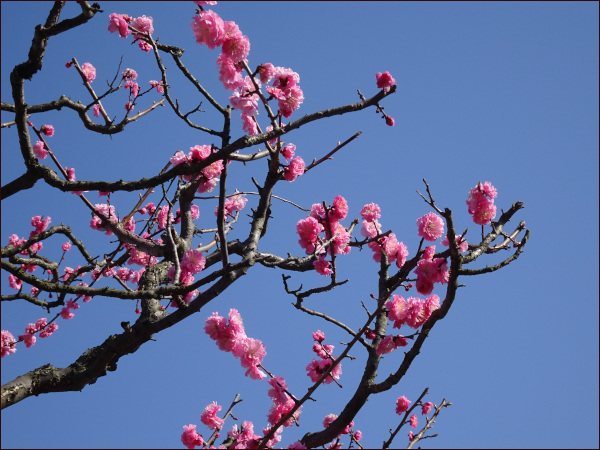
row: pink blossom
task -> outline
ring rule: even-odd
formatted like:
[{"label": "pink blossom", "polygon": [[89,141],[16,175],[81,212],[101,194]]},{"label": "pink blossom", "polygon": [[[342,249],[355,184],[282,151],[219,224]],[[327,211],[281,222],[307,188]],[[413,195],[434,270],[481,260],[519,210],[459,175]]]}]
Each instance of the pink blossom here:
[{"label": "pink blossom", "polygon": [[387,70],[386,72],[382,73],[376,73],[376,75],[377,87],[384,90],[384,91],[389,92],[390,88],[397,82],[395,80]]},{"label": "pink blossom", "polygon": [[[273,402],[272,406],[267,417],[270,424],[274,425],[295,406],[295,403],[290,397],[286,403]],[[285,427],[289,427],[293,425],[298,419],[301,411],[298,408],[293,414],[283,425]]]},{"label": "pink blossom", "polygon": [[409,254],[407,247],[402,243],[404,242],[399,242],[398,244],[396,256],[396,265],[399,269],[400,268],[404,265]]},{"label": "pink blossom", "polygon": [[399,415],[407,411],[411,402],[404,396],[402,396],[397,399],[396,406],[396,413]]},{"label": "pink blossom", "polygon": [[473,216],[473,220],[476,224],[483,225],[489,224],[496,215],[496,207],[494,204],[494,200],[497,196],[497,189],[487,181],[482,184],[479,182],[477,186],[473,188],[469,191],[469,196],[467,200],[468,212]]},{"label": "pink blossom", "polygon": [[75,302],[76,301],[71,300],[67,300],[67,307],[74,310],[79,309],[80,305]]},{"label": "pink blossom", "polygon": [[381,217],[380,213],[381,211],[380,207],[374,203],[369,203],[371,204],[364,205],[360,212],[360,214],[363,220],[372,222]]},{"label": "pink blossom", "polygon": [[409,431],[408,435],[409,441],[413,441],[414,439],[414,433],[411,431]]},{"label": "pink blossom", "polygon": [[224,41],[222,49],[223,53],[235,62],[239,62],[243,60],[248,56],[250,48],[250,43],[248,37],[240,33],[240,34],[229,38]]},{"label": "pink blossom", "polygon": [[247,115],[242,113],[241,116],[242,122],[243,124],[242,129],[249,135],[254,135],[258,134],[258,128],[256,123],[252,116]]},{"label": "pink blossom", "polygon": [[248,116],[254,116],[258,114],[258,105],[259,97],[257,94],[247,95],[242,95],[239,91],[235,91],[232,96],[229,97],[229,101],[234,108],[241,110],[243,115]]},{"label": "pink blossom", "polygon": [[303,102],[304,98],[303,93],[299,86],[294,86],[285,93],[283,98],[278,98],[278,106],[281,113],[284,117],[289,118],[294,111],[298,109]]},{"label": "pink blossom", "polygon": [[291,182],[295,180],[299,176],[304,174],[305,167],[305,163],[301,157],[296,157],[290,162],[289,166],[285,167],[284,176],[285,180]]},{"label": "pink blossom", "polygon": [[219,176],[224,168],[222,159],[214,162],[208,166],[202,169],[202,174],[209,180],[210,180]]},{"label": "pink blossom", "polygon": [[204,160],[212,154],[212,149],[210,145],[197,145],[190,148],[189,158],[194,162],[198,162]]},{"label": "pink blossom", "polygon": [[164,205],[161,210],[158,214],[157,216],[158,224],[158,229],[161,230],[165,229],[167,226],[167,222],[168,220],[167,215],[169,215],[172,223],[173,219],[173,215],[172,214],[167,211],[169,211],[169,207],[168,205]]},{"label": "pink blossom", "polygon": [[329,261],[325,260],[325,256],[320,256],[319,259],[314,261],[313,264],[315,268],[316,272],[324,276],[328,276],[332,273],[331,264]]},{"label": "pink blossom", "polygon": [[225,211],[225,215],[228,215],[235,211],[241,211],[245,207],[247,203],[247,199],[244,194],[236,194],[226,199],[224,205]]},{"label": "pink blossom", "polygon": [[[363,221],[361,229],[361,235],[368,238],[373,238],[380,234],[381,234],[381,226],[377,220],[371,221]],[[381,247],[379,243],[375,241],[377,251],[379,251]]]},{"label": "pink blossom", "polygon": [[320,203],[316,203],[312,205],[311,209],[310,216],[316,219],[324,219],[325,217],[325,210],[324,206]]},{"label": "pink blossom", "polygon": [[201,422],[213,430],[222,428],[224,423],[223,419],[219,418],[216,414],[223,408],[215,402],[213,402],[205,407],[204,411],[201,415]]},{"label": "pink blossom", "polygon": [[191,25],[197,43],[207,45],[210,50],[223,44],[223,41],[225,37],[225,25],[222,19],[214,11],[210,10],[208,11],[201,11],[193,17],[193,21]]},{"label": "pink blossom", "polygon": [[241,73],[243,69],[239,64],[237,64],[225,55],[223,53],[217,58],[216,63],[219,68],[219,79],[227,90],[234,90],[240,88],[244,83]]},{"label": "pink blossom", "polygon": [[290,143],[286,145],[281,149],[281,155],[287,160],[291,160],[294,156],[296,148],[295,144]]},{"label": "pink blossom", "polygon": [[164,88],[163,81],[150,80],[149,83],[152,86],[150,87],[156,88],[156,89],[158,93],[164,93]]},{"label": "pink blossom", "polygon": [[[458,244],[459,252],[462,253],[468,250],[468,243],[465,239],[461,241],[462,237],[462,235],[457,235],[455,236],[456,240],[457,244]],[[445,240],[442,240],[441,244],[448,247],[449,243],[448,236],[446,235],[444,239]]]},{"label": "pink blossom", "polygon": [[46,148],[44,143],[41,141],[37,141],[35,145],[34,143],[33,150],[34,152],[37,157],[41,159],[46,159],[47,155],[48,157],[48,152]]},{"label": "pink blossom", "polygon": [[315,341],[320,342],[324,341],[325,339],[325,334],[320,330],[315,331],[317,332],[312,333],[312,336]]},{"label": "pink blossom", "polygon": [[195,220],[199,218],[200,216],[200,211],[198,206],[196,205],[191,205],[191,209],[190,207],[192,219]]},{"label": "pink blossom", "polygon": [[199,6],[214,5],[218,4],[217,3],[217,1],[211,0],[213,1],[195,1],[193,2]]},{"label": "pink blossom", "polygon": [[433,405],[433,403],[431,402],[425,402],[427,403],[423,404],[422,410],[422,414],[425,415],[429,413],[430,412]]},{"label": "pink blossom", "polygon": [[346,200],[343,196],[339,195],[334,198],[333,204],[329,211],[329,220],[339,221],[345,219],[348,213],[349,208]]},{"label": "pink blossom", "polygon": [[180,164],[188,162],[187,161],[187,157],[183,151],[179,150],[170,158],[170,161],[173,167],[175,167]]},{"label": "pink blossom", "polygon": [[136,71],[130,68],[127,68],[122,74],[123,79],[130,80],[128,81],[133,81],[137,79],[138,75]]},{"label": "pink blossom", "polygon": [[[313,359],[306,368],[308,377],[310,377],[311,381],[315,382],[332,366],[333,362],[331,359],[321,359],[319,360]],[[339,379],[342,371],[341,368],[341,363],[338,363],[328,376],[327,376],[323,382],[325,384],[330,384],[335,380]]]},{"label": "pink blossom", "polygon": [[296,228],[297,232],[300,237],[299,243],[301,247],[305,249],[308,253],[312,253],[316,244],[319,233],[324,232],[324,227],[313,217],[307,217],[306,219],[302,219],[297,223]]},{"label": "pink blossom", "polygon": [[134,105],[133,102],[127,102],[124,106],[124,108],[128,111],[132,111],[134,109]]},{"label": "pink blossom", "polygon": [[88,83],[91,83],[96,77],[96,69],[91,63],[87,62],[83,64],[82,63],[81,69]]},{"label": "pink blossom", "polygon": [[55,132],[54,128],[52,125],[48,125],[44,124],[41,128],[40,131],[45,135],[49,137],[53,136]]},{"label": "pink blossom", "polygon": [[204,442],[203,437],[196,432],[196,425],[191,424],[183,427],[184,431],[181,436],[181,440],[184,445],[189,449],[193,449],[197,446],[203,446]]},{"label": "pink blossom", "polygon": [[273,398],[274,402],[285,404],[290,399],[289,395],[285,391],[288,387],[284,379],[280,376],[276,376],[275,378],[269,378],[268,382],[272,387],[268,392],[269,397]]},{"label": "pink blossom", "polygon": [[376,350],[376,354],[381,355],[390,353],[394,350],[396,349],[392,335],[388,335],[380,342]]},{"label": "pink blossom", "polygon": [[361,440],[363,436],[362,437],[362,432],[360,430],[356,430],[354,433],[354,439],[357,441]]},{"label": "pink blossom", "polygon": [[324,417],[322,424],[326,428],[334,421],[338,418],[338,416],[334,414],[330,414]]},{"label": "pink blossom", "polygon": [[444,223],[441,217],[434,213],[428,213],[418,219],[417,218],[418,231],[418,235],[429,241],[434,241],[443,235],[444,231]]},{"label": "pink blossom", "polygon": [[274,77],[273,87],[285,90],[290,88],[296,85],[300,82],[300,78],[298,74],[289,68],[279,67],[274,68]]},{"label": "pink blossom", "polygon": [[20,290],[22,286],[22,280],[19,279],[15,276],[11,274],[10,274],[8,278],[9,280],[9,286],[14,289],[16,290]]},{"label": "pink blossom", "polygon": [[410,418],[410,426],[414,428],[417,428],[418,423],[418,419],[416,414],[412,414]]},{"label": "pink blossom", "polygon": [[110,14],[109,22],[108,31],[112,33],[118,30],[120,37],[126,38],[125,37],[132,32],[128,29],[128,25],[131,20],[131,18],[125,14],[122,15],[115,13]]},{"label": "pink blossom", "polygon": [[55,323],[52,323],[43,329],[40,333],[40,338],[46,338],[50,336],[57,330],[59,326]]},{"label": "pink blossom", "polygon": [[385,120],[387,125],[390,126],[394,126],[395,124],[395,120],[390,116],[386,116]]},{"label": "pink blossom", "polygon": [[93,107],[93,115],[96,117],[98,117],[100,113],[100,106],[99,104],[95,104]]},{"label": "pink blossom", "polygon": [[245,368],[249,368],[261,364],[266,354],[265,346],[260,340],[247,337],[241,340],[240,340],[233,350],[234,356],[240,358],[241,365]]},{"label": "pink blossom", "polygon": [[275,68],[272,63],[267,63],[262,65],[258,67],[259,73],[259,75],[261,83],[266,84],[274,77],[275,73]]},{"label": "pink blossom", "polygon": [[132,27],[141,32],[151,34],[154,32],[153,25],[153,21],[152,17],[147,17],[144,15],[132,20],[130,24]]},{"label": "pink blossom", "polygon": [[195,274],[203,270],[205,266],[206,260],[202,253],[195,249],[191,249],[185,253],[181,263],[181,268],[193,274]]},{"label": "pink blossom", "polygon": [[392,296],[392,300],[388,301],[385,306],[388,310],[388,319],[395,322],[394,324],[394,328],[399,328],[405,323],[409,310],[409,305],[403,297],[395,294]]},{"label": "pink blossom", "polygon": [[70,309],[66,307],[63,307],[60,313],[60,315],[63,319],[68,320],[75,316],[74,315],[74,314],[70,312]]},{"label": "pink blossom", "polygon": [[43,219],[42,220],[42,216],[34,216],[31,220],[31,225],[35,227],[35,231],[31,232],[31,236],[36,235],[46,230],[51,220],[50,216]]},{"label": "pink blossom", "polygon": [[208,180],[203,182],[199,184],[197,192],[199,193],[212,192],[217,183],[217,179],[211,179],[213,180]]},{"label": "pink blossom", "polygon": [[7,355],[16,352],[15,345],[17,341],[14,337],[9,331],[5,330],[1,330],[1,344],[0,353],[1,353],[0,357],[3,358]]}]

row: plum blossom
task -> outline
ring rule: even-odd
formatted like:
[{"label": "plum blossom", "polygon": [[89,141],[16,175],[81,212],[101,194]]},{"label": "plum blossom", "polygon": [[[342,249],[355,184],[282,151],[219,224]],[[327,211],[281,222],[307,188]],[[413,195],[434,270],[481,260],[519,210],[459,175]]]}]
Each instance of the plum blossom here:
[{"label": "plum blossom", "polygon": [[149,83],[150,84],[152,88],[156,88],[157,92],[160,93],[164,93],[164,86],[163,81],[150,80]]},{"label": "plum blossom", "polygon": [[429,241],[434,241],[443,235],[444,229],[444,223],[442,218],[436,214],[430,212],[421,217],[417,219],[418,231],[418,235]]},{"label": "plum blossom", "polygon": [[44,124],[40,129],[40,132],[49,137],[53,136],[55,132],[54,128],[52,125],[48,125]]},{"label": "plum blossom", "polygon": [[376,75],[377,87],[384,90],[384,91],[389,92],[392,85],[396,84],[395,80],[388,71],[385,72],[381,73],[376,73]]},{"label": "plum blossom", "polygon": [[418,419],[416,414],[412,414],[410,418],[410,426],[414,428],[417,428],[418,423]]},{"label": "plum blossom", "polygon": [[81,65],[81,69],[88,83],[91,83],[96,77],[96,69],[91,63],[87,62]]},{"label": "plum blossom", "polygon": [[390,116],[386,116],[385,120],[387,125],[390,126],[394,126],[395,124],[395,120]]},{"label": "plum blossom", "polygon": [[476,187],[472,188],[469,192],[469,196],[466,202],[468,206],[468,212],[472,215],[474,223],[481,225],[489,225],[496,215],[497,209],[494,203],[494,199],[497,197],[497,189],[488,181],[483,183],[479,182]]},{"label": "plum blossom", "polygon": [[313,263],[316,271],[316,272],[324,276],[328,276],[333,272],[331,268],[331,264],[329,261],[325,260],[325,258],[322,254],[317,261],[316,259]]},{"label": "plum blossom", "polygon": [[286,181],[292,182],[298,177],[304,174],[305,164],[302,158],[298,156],[291,161],[289,165],[285,169],[284,173],[284,177]]},{"label": "plum blossom", "polygon": [[203,437],[196,432],[196,425],[191,424],[183,427],[184,431],[181,436],[181,440],[183,444],[189,449],[193,449],[197,446],[203,446],[204,442]]},{"label": "plum blossom", "polygon": [[123,38],[128,37],[126,36],[132,32],[128,28],[128,24],[132,20],[127,14],[122,14],[112,13],[109,17],[109,22],[108,31],[112,33],[116,31],[119,31],[119,36]]},{"label": "plum blossom", "polygon": [[217,416],[217,413],[222,410],[222,406],[218,405],[215,401],[205,407],[204,411],[201,415],[201,422],[213,430],[222,428],[224,422],[221,418]]},{"label": "plum blossom", "polygon": [[46,149],[45,144],[41,141],[37,141],[33,146],[33,150],[36,156],[41,159],[45,159],[48,155],[48,151]]},{"label": "plum blossom", "polygon": [[433,405],[433,403],[431,402],[426,402],[422,407],[422,414],[425,415],[429,413],[430,412]]},{"label": "plum blossom", "polygon": [[369,203],[371,204],[364,205],[360,212],[360,214],[364,221],[372,222],[381,217],[381,210],[378,205],[374,203]]},{"label": "plum blossom", "polygon": [[296,148],[295,144],[289,143],[284,146],[281,150],[281,155],[287,160],[291,160],[294,156]]},{"label": "plum blossom", "polygon": [[17,349],[15,348],[16,340],[10,332],[6,330],[1,330],[1,342],[0,357],[3,358],[8,354],[15,353]]},{"label": "plum blossom", "polygon": [[195,274],[203,270],[205,266],[206,260],[200,251],[195,249],[191,249],[185,253],[181,263],[181,268],[186,271],[190,272],[191,274]]},{"label": "plum blossom", "polygon": [[207,45],[209,49],[214,49],[214,48],[222,45],[225,37],[225,25],[223,20],[214,11],[210,10],[208,11],[201,11],[193,17],[193,21],[191,25],[197,43]]},{"label": "plum blossom", "polygon": [[411,402],[404,396],[402,396],[397,399],[396,404],[396,413],[400,415],[401,414],[407,411]]}]

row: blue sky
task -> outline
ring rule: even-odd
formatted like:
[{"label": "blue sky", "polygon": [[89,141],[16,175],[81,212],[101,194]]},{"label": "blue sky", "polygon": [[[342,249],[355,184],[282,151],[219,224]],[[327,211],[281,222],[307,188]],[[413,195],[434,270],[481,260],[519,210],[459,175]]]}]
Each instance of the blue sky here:
[{"label": "blue sky", "polygon": [[[421,442],[423,446],[445,448],[532,447],[573,448],[598,447],[598,243],[598,211],[598,2],[477,3],[315,2],[221,2],[213,9],[225,20],[234,20],[251,41],[250,67],[267,62],[298,71],[306,100],[293,117],[358,100],[357,89],[369,97],[377,92],[374,73],[389,70],[398,82],[398,92],[382,103],[397,125],[388,128],[373,109],[314,123],[285,137],[307,162],[320,157],[359,130],[364,133],[332,161],[279,188],[276,194],[306,207],[341,194],[349,201],[351,218],[368,202],[381,205],[383,227],[392,229],[413,255],[418,245],[415,220],[430,210],[414,190],[423,190],[422,177],[427,179],[437,203],[453,210],[458,229],[468,228],[473,239],[479,233],[466,211],[467,191],[479,181],[491,181],[499,192],[496,204],[505,210],[518,200],[527,205],[511,223],[525,220],[532,236],[521,258],[500,272],[467,279],[446,319],[437,324],[407,376],[393,389],[371,399],[355,420],[367,447],[379,447],[400,418],[394,413],[395,399],[402,394],[414,401],[426,386],[435,404],[447,397],[454,405],[442,412],[435,426],[438,438]],[[133,355],[122,358],[117,370],[80,392],[49,394],[24,400],[2,412],[2,447],[77,448],[177,448],[183,425],[195,423],[206,438],[210,433],[200,425],[200,412],[213,400],[226,407],[239,392],[243,399],[234,415],[262,430],[270,404],[267,383],[246,379],[238,361],[218,349],[203,332],[204,319],[216,311],[223,315],[236,307],[244,319],[247,335],[263,340],[267,348],[266,368],[285,378],[292,392],[301,396],[310,384],[304,368],[313,359],[311,333],[321,328],[338,352],[349,336],[295,310],[283,289],[280,271],[256,267],[242,280],[183,324],[163,332]],[[65,96],[87,103],[91,100],[74,72],[63,65],[73,57],[97,67],[97,88],[116,74],[119,61],[137,71],[142,84],[160,77],[151,57],[107,31],[108,15],[115,12],[154,17],[155,38],[186,49],[183,60],[222,104],[229,95],[218,82],[215,61],[219,51],[196,45],[189,25],[195,9],[192,2],[101,2],[104,11],[85,26],[50,40],[42,71],[26,84],[26,102],[33,105]],[[35,124],[50,123],[57,129],[50,143],[62,162],[76,168],[78,180],[135,179],[158,172],[176,150],[212,143],[210,137],[189,129],[163,107],[111,138],[88,133],[70,110],[35,116]],[[135,317],[133,303],[98,297],[83,307],[51,337],[2,360],[2,384],[47,362],[62,368]],[[28,235],[32,215],[52,216],[52,224],[67,223],[95,255],[106,251],[110,239],[89,228],[90,213],[74,195],[50,191],[39,182],[33,189],[3,201],[1,241],[6,246],[10,234]],[[329,294],[310,300],[310,306],[334,315],[356,329],[364,322],[361,302],[377,291],[377,267],[368,251],[354,251],[340,262],[341,277],[352,281]],[[9,74],[14,65],[25,60],[36,24],[45,21],[51,2],[2,2],[1,98],[11,104]],[[324,415],[338,413],[361,375],[362,349],[355,348],[356,361],[343,362],[342,389],[334,385],[321,387],[300,418],[301,427],[284,431],[285,446],[319,427]],[[301,254],[294,226],[305,214],[287,203],[276,202],[264,251]],[[45,315],[41,309],[12,302],[2,305],[2,328],[20,335],[27,324]],[[2,185],[23,172],[14,127],[2,130]],[[262,176],[264,162],[245,167],[231,165],[230,188],[252,189],[250,176]],[[181,78],[173,74],[174,93],[188,109],[198,100]],[[112,116],[122,114],[126,96],[123,91],[105,102]],[[324,280],[312,274],[292,274],[291,285],[316,285]],[[201,226],[210,226],[215,202],[201,202]],[[117,194],[112,200],[122,211],[133,206],[136,195]],[[382,376],[393,370],[402,354],[391,353],[380,367]],[[45,243],[45,255],[59,257],[59,240]],[[242,219],[232,237],[243,237],[248,225]],[[408,427],[395,440],[396,447],[406,446]],[[63,17],[77,14],[76,4],[67,4]],[[204,106],[207,124],[215,123],[208,106]],[[12,293],[2,273],[2,294]],[[499,257],[478,261],[479,266],[496,263]],[[73,253],[65,263],[74,266],[80,263]],[[147,95],[141,105],[159,98]],[[105,202],[90,193],[92,203]],[[2,112],[2,123],[12,116]]]}]

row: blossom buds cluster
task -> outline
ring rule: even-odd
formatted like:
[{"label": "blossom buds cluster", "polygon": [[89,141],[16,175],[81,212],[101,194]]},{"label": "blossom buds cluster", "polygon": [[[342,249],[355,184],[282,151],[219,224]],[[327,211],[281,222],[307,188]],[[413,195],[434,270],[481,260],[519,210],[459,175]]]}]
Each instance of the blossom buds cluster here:
[{"label": "blossom buds cluster", "polygon": [[[316,382],[325,372],[329,370],[332,365],[335,358],[333,355],[334,346],[329,344],[324,344],[322,343],[325,338],[324,333],[319,330],[312,335],[316,342],[313,346],[312,350],[318,355],[320,359],[313,359],[306,368],[307,374],[313,382]],[[342,371],[340,362],[333,369],[323,382],[325,384],[329,384],[340,377]]]},{"label": "blossom buds cluster", "polygon": [[472,215],[474,223],[481,225],[486,225],[491,223],[491,220],[495,218],[496,214],[496,207],[494,204],[494,200],[497,196],[497,191],[489,181],[482,183],[480,182],[473,188],[469,191],[469,195],[466,202],[468,206],[468,212]]},{"label": "blossom buds cluster", "polygon": [[253,379],[262,379],[266,377],[266,374],[258,368],[266,354],[265,346],[260,340],[247,337],[244,329],[243,322],[241,317],[236,309],[231,309],[229,313],[229,320],[215,313],[206,320],[204,330],[213,339],[221,350],[233,353],[234,356],[240,360],[242,367],[247,369],[246,375]]}]

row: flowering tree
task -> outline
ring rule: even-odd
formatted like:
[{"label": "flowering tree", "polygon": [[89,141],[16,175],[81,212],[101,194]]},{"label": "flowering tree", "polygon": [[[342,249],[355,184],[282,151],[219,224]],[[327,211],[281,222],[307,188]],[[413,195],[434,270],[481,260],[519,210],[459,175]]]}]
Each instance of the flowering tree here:
[{"label": "flowering tree", "polygon": [[[45,317],[33,318],[21,334],[2,329],[2,358],[36,344],[37,338],[50,338],[88,302],[103,297],[135,303],[136,321],[122,321],[122,330],[87,350],[65,368],[43,365],[2,386],[2,409],[43,393],[80,390],[116,369],[120,358],[134,352],[163,331],[200,312],[206,334],[221,349],[239,360],[245,375],[269,386],[268,395],[273,401],[262,432],[249,420],[227,427],[239,399],[238,395],[221,415],[223,398],[206,406],[200,417],[213,435],[200,434],[195,424],[185,425],[180,441],[189,448],[218,444],[238,448],[275,447],[285,436],[285,427],[302,424],[301,410],[323,385],[341,385],[343,360],[358,359],[365,370],[357,386],[346,386],[348,400],[341,410],[324,417],[322,429],[309,430],[291,448],[312,448],[328,444],[337,449],[344,439],[357,446],[363,435],[352,421],[370,397],[390,390],[402,380],[437,322],[445,318],[455,299],[461,278],[493,272],[518,259],[529,236],[523,221],[507,232],[507,223],[524,205],[517,201],[499,213],[495,204],[498,192],[489,181],[472,180],[464,208],[481,233],[457,229],[452,210],[438,206],[426,180],[424,194],[419,193],[430,211],[416,220],[415,235],[399,237],[381,224],[382,210],[374,201],[352,211],[344,196],[306,200],[315,203],[306,209],[275,194],[281,184],[303,185],[305,173],[329,163],[332,156],[353,142],[361,132],[345,137],[307,165],[292,141],[300,128],[309,130],[314,122],[372,108],[389,127],[396,124],[380,103],[398,89],[390,72],[376,72],[373,85],[358,91],[358,101],[320,111],[299,113],[304,97],[298,72],[269,62],[251,65],[250,42],[235,22],[223,20],[210,6],[217,2],[198,2],[190,30],[198,44],[214,51],[220,83],[230,94],[224,105],[204,85],[212,71],[193,72],[183,58],[184,49],[156,39],[152,17],[110,13],[107,32],[133,42],[156,63],[156,77],[143,86],[135,69],[122,69],[105,87],[99,86],[93,62],[80,63],[75,57],[65,63],[69,75],[82,81],[90,97],[77,101],[66,95],[47,103],[28,105],[25,81],[39,76],[47,46],[54,36],[84,25],[102,11],[99,5],[80,2],[81,15],[60,20],[63,3],[56,2],[44,24],[36,27],[28,59],[11,71],[12,101],[2,103],[2,110],[14,114],[14,120],[2,124],[3,128],[16,127],[25,173],[2,186],[2,199],[13,197],[39,183],[80,199],[82,210],[89,209],[92,227],[105,245],[102,257],[91,253],[76,231],[42,214],[32,217],[29,235],[12,234],[2,248],[2,270],[7,273],[8,287],[3,284],[2,301],[22,301],[43,309]],[[135,180],[77,180],[75,171],[52,144],[55,127],[44,122],[43,113],[65,109],[74,111],[87,131],[108,135],[129,132],[131,124],[166,109],[199,135],[188,151],[172,149],[168,155],[155,154],[162,169]],[[308,389],[287,385],[285,373],[272,373],[266,358],[269,343],[247,335],[241,315],[234,304],[227,314],[207,313],[207,305],[257,266],[276,268],[282,275],[282,292],[290,296],[296,309],[322,321],[316,328],[334,327],[348,333],[349,339],[338,352],[319,328],[312,333],[314,358],[310,361],[292,361],[311,379]],[[370,249],[364,265],[371,268],[379,290],[361,305],[365,315],[348,324],[307,304],[308,297],[323,296],[349,281],[342,279],[345,254],[365,248]],[[389,407],[402,417],[382,446],[388,448],[403,425],[410,425],[409,447],[423,439],[447,401],[426,402],[427,388],[414,402],[402,395]],[[289,202],[298,216],[296,228],[298,239],[279,254],[263,247],[267,234],[281,232],[271,215],[273,201]],[[173,94],[175,76],[182,77],[203,103],[187,111]],[[238,191],[237,179],[228,175],[235,164],[248,171],[257,192]],[[321,275],[323,282],[306,288],[295,283],[294,274],[311,271]],[[511,255],[483,268],[467,268],[479,258],[505,250]],[[385,377],[377,373],[385,354],[394,359],[395,370]],[[109,111],[106,100],[126,93],[122,111]],[[69,268],[63,261],[75,252],[80,265]],[[51,246],[61,247],[62,256],[54,259],[46,253]],[[135,201],[120,200],[123,193],[135,193]],[[243,232],[240,220],[248,216],[251,224]],[[103,203],[91,203],[92,193],[103,198]],[[349,354],[362,348],[362,360]],[[200,217],[216,199],[216,208]],[[217,119],[208,119],[200,112],[211,112]]]}]

